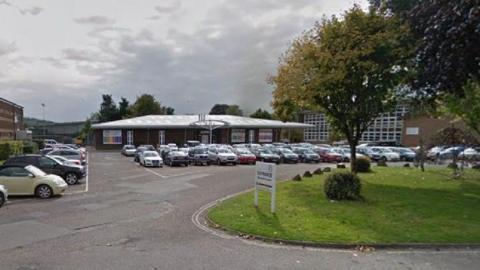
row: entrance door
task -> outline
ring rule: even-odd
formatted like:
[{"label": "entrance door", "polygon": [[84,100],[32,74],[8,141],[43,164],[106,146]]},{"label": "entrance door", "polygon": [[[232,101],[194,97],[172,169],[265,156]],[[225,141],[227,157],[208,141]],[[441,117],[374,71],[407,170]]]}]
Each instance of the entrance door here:
[{"label": "entrance door", "polygon": [[207,134],[201,134],[201,143],[204,144],[209,144],[209,135]]},{"label": "entrance door", "polygon": [[255,130],[250,130],[248,131],[249,137],[248,135],[249,139],[249,143],[254,143],[255,141]]}]

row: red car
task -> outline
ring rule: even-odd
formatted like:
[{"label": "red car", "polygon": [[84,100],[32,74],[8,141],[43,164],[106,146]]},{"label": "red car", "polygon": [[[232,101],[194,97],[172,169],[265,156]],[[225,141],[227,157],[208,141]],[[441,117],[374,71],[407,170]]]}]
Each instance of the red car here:
[{"label": "red car", "polygon": [[331,163],[334,162],[341,162],[343,157],[342,156],[341,154],[337,153],[331,149],[327,148],[320,148],[318,151],[322,161],[325,162]]},{"label": "red car", "polygon": [[256,162],[256,156],[246,149],[244,149],[240,148],[235,151],[236,156],[237,155],[239,164],[255,164]]}]

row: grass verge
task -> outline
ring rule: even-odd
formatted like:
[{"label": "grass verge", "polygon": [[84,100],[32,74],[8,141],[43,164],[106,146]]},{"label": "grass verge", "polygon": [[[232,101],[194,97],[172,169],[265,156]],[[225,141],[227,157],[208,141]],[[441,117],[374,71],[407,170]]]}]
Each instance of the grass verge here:
[{"label": "grass verge", "polygon": [[362,182],[362,195],[366,198],[365,202],[344,201],[340,202],[329,201],[322,192],[325,175],[306,178],[300,182],[287,181],[277,185],[277,214],[271,214],[269,210],[269,193],[260,191],[260,205],[257,209],[253,205],[253,192],[246,193],[223,202],[209,211],[208,216],[213,222],[227,229],[254,235],[285,240],[305,241],[319,243],[358,244],[427,243],[480,243],[480,171],[466,170],[462,180],[450,180],[451,171],[446,169],[430,169],[424,173],[412,168],[375,168],[375,172],[360,175]]}]

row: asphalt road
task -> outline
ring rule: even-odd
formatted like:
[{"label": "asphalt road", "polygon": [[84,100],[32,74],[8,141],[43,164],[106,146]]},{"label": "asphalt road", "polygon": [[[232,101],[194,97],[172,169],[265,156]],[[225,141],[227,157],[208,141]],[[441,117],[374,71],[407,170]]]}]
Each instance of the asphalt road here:
[{"label": "asphalt road", "polygon": [[[89,157],[88,193],[85,181],[71,189],[64,196],[49,200],[41,200],[29,197],[13,198],[6,207],[0,209],[0,269],[63,269],[220,269],[477,269],[480,264],[480,250],[398,250],[363,253],[351,250],[305,249],[297,247],[272,246],[231,237],[222,237],[200,229],[192,222],[192,215],[205,205],[220,198],[252,187],[254,170],[252,166],[168,168],[145,169],[132,162],[130,158],[121,157],[118,153],[106,152],[90,152]],[[278,174],[279,178],[288,178],[309,169],[319,168],[319,165],[279,165]]]}]

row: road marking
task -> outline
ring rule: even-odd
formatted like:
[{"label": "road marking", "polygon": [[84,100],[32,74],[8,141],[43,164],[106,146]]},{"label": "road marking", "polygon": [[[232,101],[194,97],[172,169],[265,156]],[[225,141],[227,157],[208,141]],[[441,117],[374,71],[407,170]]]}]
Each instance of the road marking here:
[{"label": "road marking", "polygon": [[85,192],[88,192],[89,188],[89,151],[87,151],[86,169],[86,183]]},{"label": "road marking", "polygon": [[159,177],[163,178],[167,178],[167,176],[162,175],[148,168],[145,168],[145,170]]}]

